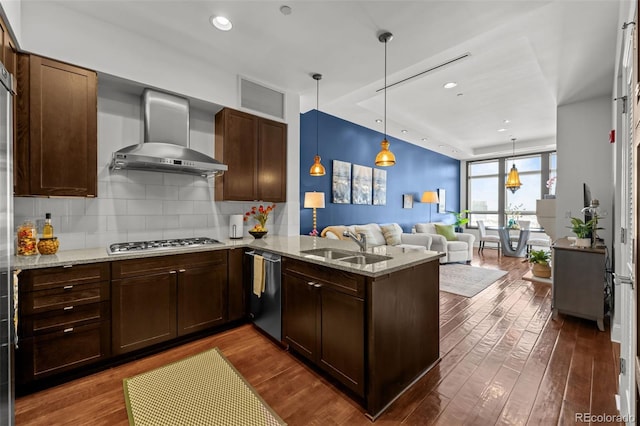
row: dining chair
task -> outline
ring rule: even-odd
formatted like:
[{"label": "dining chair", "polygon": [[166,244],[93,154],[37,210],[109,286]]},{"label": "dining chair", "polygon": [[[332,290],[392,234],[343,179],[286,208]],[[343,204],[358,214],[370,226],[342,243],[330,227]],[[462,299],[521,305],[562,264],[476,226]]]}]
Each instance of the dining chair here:
[{"label": "dining chair", "polygon": [[537,235],[529,238],[526,243],[526,249],[527,257],[534,246],[537,247],[550,247],[551,245],[551,241],[549,238],[542,235]]},{"label": "dining chair", "polygon": [[488,235],[483,220],[479,220],[477,221],[479,232],[479,247],[478,252],[480,255],[484,248],[486,242],[497,243],[498,255],[500,255],[501,250],[501,246],[500,237],[497,235]]}]

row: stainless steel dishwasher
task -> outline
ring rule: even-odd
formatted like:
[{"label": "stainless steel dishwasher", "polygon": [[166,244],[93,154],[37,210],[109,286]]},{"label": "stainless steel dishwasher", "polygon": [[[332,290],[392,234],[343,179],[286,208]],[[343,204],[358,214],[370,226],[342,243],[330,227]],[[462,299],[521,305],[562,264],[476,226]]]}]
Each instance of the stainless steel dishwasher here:
[{"label": "stainless steel dishwasher", "polygon": [[246,255],[251,257],[251,283],[253,284],[254,273],[254,266],[253,259],[255,255],[263,256],[264,262],[265,286],[264,291],[259,298],[253,291],[253,285],[250,297],[250,316],[255,325],[279,342],[282,340],[281,307],[281,257],[276,254],[256,250],[247,252]]}]

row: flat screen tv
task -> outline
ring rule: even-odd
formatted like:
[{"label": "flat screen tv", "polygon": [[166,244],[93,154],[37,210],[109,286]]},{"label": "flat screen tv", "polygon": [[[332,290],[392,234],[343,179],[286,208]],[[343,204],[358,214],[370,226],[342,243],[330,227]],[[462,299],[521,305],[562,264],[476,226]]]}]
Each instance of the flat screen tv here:
[{"label": "flat screen tv", "polygon": [[[591,204],[592,200],[591,191],[589,187],[586,183],[583,183],[583,189],[584,207],[589,207]],[[584,214],[584,219],[585,223],[592,219],[593,217],[590,211],[585,209]],[[588,238],[591,238],[591,233],[589,233]]]}]

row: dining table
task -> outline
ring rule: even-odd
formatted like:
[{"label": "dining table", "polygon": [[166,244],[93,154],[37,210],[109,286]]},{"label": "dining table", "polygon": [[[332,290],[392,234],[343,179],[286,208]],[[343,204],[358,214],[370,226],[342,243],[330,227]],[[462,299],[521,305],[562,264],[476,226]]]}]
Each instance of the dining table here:
[{"label": "dining table", "polygon": [[[499,227],[498,232],[501,242],[502,252],[504,256],[513,257],[525,257],[526,253],[527,241],[530,235],[530,230],[504,227]],[[518,237],[517,241],[511,239],[510,231],[518,231]]]}]

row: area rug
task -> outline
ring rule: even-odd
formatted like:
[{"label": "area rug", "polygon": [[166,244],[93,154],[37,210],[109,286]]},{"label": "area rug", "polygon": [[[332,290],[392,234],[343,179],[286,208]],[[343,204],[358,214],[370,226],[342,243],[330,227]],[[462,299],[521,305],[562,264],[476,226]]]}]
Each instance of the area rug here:
[{"label": "area rug", "polygon": [[440,290],[468,297],[472,297],[479,293],[507,273],[506,271],[477,267],[460,264],[442,264],[440,267]]},{"label": "area rug", "polygon": [[218,425],[222,426],[233,425],[243,426],[252,425],[286,425],[282,419],[266,404],[253,388],[240,374],[218,349],[214,348],[205,352],[133,377],[124,379],[124,392],[130,424],[135,426],[154,425]]}]

